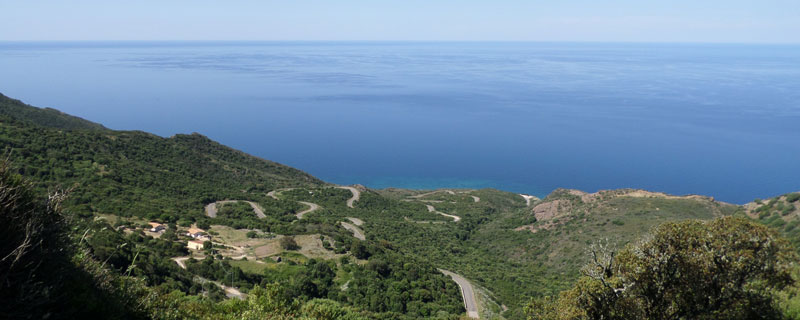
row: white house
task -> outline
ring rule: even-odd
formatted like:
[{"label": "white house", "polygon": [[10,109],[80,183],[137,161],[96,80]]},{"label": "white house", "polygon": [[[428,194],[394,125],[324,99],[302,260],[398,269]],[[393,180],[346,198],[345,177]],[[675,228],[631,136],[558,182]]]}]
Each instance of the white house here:
[{"label": "white house", "polygon": [[187,242],[187,246],[189,249],[198,250],[203,250],[203,241],[195,240],[191,240]]},{"label": "white house", "polygon": [[206,235],[204,230],[194,227],[190,227],[187,231],[186,235],[193,238],[194,239],[199,239],[208,240],[211,238],[207,235]]}]

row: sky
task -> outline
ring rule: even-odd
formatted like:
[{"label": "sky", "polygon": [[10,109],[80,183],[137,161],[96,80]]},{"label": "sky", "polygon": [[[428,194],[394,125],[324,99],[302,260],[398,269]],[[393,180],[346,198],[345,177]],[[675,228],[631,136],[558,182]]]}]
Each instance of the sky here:
[{"label": "sky", "polygon": [[61,40],[312,40],[338,41],[365,40],[390,41],[416,40],[425,41],[563,41],[789,43],[800,43],[800,0],[792,0],[483,0],[230,0],[226,1],[192,0],[146,0],[128,1],[106,0],[0,0],[0,40],[14,41]]}]

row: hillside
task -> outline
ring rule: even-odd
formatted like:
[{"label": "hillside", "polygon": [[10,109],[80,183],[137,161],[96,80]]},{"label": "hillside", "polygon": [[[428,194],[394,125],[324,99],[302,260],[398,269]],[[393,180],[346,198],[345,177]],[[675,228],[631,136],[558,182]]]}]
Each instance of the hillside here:
[{"label": "hillside", "polygon": [[0,115],[31,123],[39,126],[52,128],[72,130],[78,129],[95,130],[102,130],[106,129],[104,126],[84,119],[66,114],[51,108],[45,108],[43,109],[30,106],[20,101],[8,97],[0,93]]},{"label": "hillside", "polygon": [[[455,270],[491,290],[500,302],[511,309],[503,315],[513,318],[522,318],[522,305],[527,302],[526,297],[555,293],[568,287],[577,279],[580,267],[588,262],[586,247],[604,239],[620,247],[643,236],[655,226],[663,222],[690,219],[707,219],[734,214],[740,207],[700,196],[676,196],[631,189],[603,191],[591,194],[575,190],[560,189],[526,207],[525,198],[520,195],[496,190],[455,190],[451,193],[442,191],[433,193],[394,189],[380,191],[389,197],[433,204],[437,210],[459,215],[463,219],[457,224],[394,224],[376,227],[377,237],[385,237],[405,250],[407,254],[420,256]],[[431,246],[432,242],[444,245]],[[473,196],[481,199],[477,203]]]},{"label": "hillside", "polygon": [[[165,138],[138,131],[116,131],[104,129],[100,125],[59,113],[30,107],[15,100],[4,98],[5,103],[0,104],[0,145],[13,163],[19,166],[19,172],[36,180],[42,191],[60,186],[66,188],[75,187],[69,202],[73,210],[86,214],[95,212],[116,214],[124,216],[148,216],[174,222],[180,217],[201,217],[203,205],[214,200],[241,198],[245,192],[265,192],[278,188],[324,184],[323,182],[301,171],[269,161],[257,158],[219,144],[199,134],[181,135]],[[263,194],[246,197],[254,199],[265,198]],[[76,130],[61,130],[69,127]]]},{"label": "hillside", "polygon": [[[463,307],[456,283],[426,262],[404,257],[389,245],[356,239],[334,219],[300,218],[296,216],[304,204],[293,200],[291,189],[318,190],[324,197],[325,212],[346,210],[351,191],[335,188],[301,171],[228,148],[199,134],[181,135],[165,138],[138,131],[99,130],[84,128],[65,129],[60,121],[22,104],[0,105],[0,142],[14,172],[31,179],[40,195],[67,187],[69,195],[63,205],[77,246],[83,247],[112,271],[140,277],[151,290],[172,291],[224,304],[225,295],[244,297],[252,290],[272,285],[287,305],[277,315],[299,312],[299,307],[318,299],[330,299],[334,306],[344,302],[366,318],[393,319],[418,318],[439,315],[443,320],[461,314]],[[189,227],[202,227],[204,235],[212,237],[211,246],[198,249],[187,249]],[[192,301],[179,298],[174,302],[194,311],[177,317],[220,318],[224,311],[206,310],[201,315]],[[262,215],[255,215],[250,205],[240,206],[235,200],[248,200]],[[163,223],[165,229],[153,232],[147,223]],[[205,211],[208,205],[216,205],[217,213],[213,216]],[[53,120],[56,127],[45,126]]]},{"label": "hillside", "polygon": [[800,217],[800,192],[794,192],[763,200],[758,199],[742,206],[746,213],[750,218],[756,219],[760,222],[781,231],[797,248],[800,248]]},{"label": "hillside", "polygon": [[[587,247],[603,240],[620,248],[639,239],[661,223],[691,219],[708,220],[724,216],[745,215],[778,229],[798,245],[799,193],[739,206],[696,195],[678,196],[632,189],[610,190],[591,193],[559,188],[543,199],[492,189],[374,190],[360,186],[334,186],[296,169],[233,150],[197,133],[164,138],[140,131],[117,131],[55,111],[35,108],[3,96],[0,105],[0,141],[14,171],[33,181],[40,194],[62,188],[72,189],[63,207],[72,224],[73,238],[115,274],[127,274],[143,279],[150,291],[177,292],[171,301],[183,312],[201,312],[211,319],[227,311],[226,296],[239,297],[267,288],[273,298],[293,307],[272,311],[298,314],[308,306],[333,305],[363,317],[374,319],[456,318],[466,312],[457,284],[444,274],[454,274],[475,287],[474,301],[480,318],[522,319],[530,297],[554,294],[573,285],[588,261]],[[189,250],[187,232],[199,228],[211,240]],[[163,223],[165,230],[151,232],[149,223]]]}]

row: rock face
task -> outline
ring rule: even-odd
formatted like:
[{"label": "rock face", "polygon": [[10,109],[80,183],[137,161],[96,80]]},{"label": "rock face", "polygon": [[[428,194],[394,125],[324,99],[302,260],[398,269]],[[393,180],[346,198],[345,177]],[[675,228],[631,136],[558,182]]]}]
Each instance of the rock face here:
[{"label": "rock face", "polygon": [[536,205],[533,209],[533,213],[538,221],[543,221],[552,220],[557,217],[569,212],[572,208],[572,204],[567,200],[560,200],[560,199],[543,203]]},{"label": "rock face", "polygon": [[592,203],[601,200],[609,200],[613,198],[620,197],[649,198],[676,199],[688,199],[703,200],[715,202],[715,198],[711,197],[698,195],[675,196],[660,192],[655,192],[637,189],[625,189],[603,190],[593,193],[588,193],[583,191],[571,189],[556,189],[548,198],[554,195],[568,195],[580,198],[581,201],[585,203]]},{"label": "rock face", "polygon": [[605,205],[611,200],[624,197],[635,198],[648,198],[692,200],[710,203],[717,205],[732,205],[716,201],[711,197],[695,195],[676,196],[663,193],[636,189],[603,190],[593,193],[588,193],[583,191],[571,189],[557,189],[531,209],[531,213],[536,219],[536,223],[515,228],[516,231],[528,230],[534,233],[540,230],[553,228],[568,222],[577,214],[593,214],[591,209]]}]

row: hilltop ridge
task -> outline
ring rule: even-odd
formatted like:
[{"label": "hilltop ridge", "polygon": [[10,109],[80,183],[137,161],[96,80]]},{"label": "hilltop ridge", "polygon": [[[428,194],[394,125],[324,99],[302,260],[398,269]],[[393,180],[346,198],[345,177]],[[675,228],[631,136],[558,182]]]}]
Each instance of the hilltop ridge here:
[{"label": "hilltop ridge", "polygon": [[49,108],[39,108],[28,105],[19,100],[13,99],[0,93],[0,115],[6,116],[17,120],[24,121],[43,127],[72,130],[80,129],[93,130],[107,130],[103,125],[74,116],[67,114],[55,109]]}]

